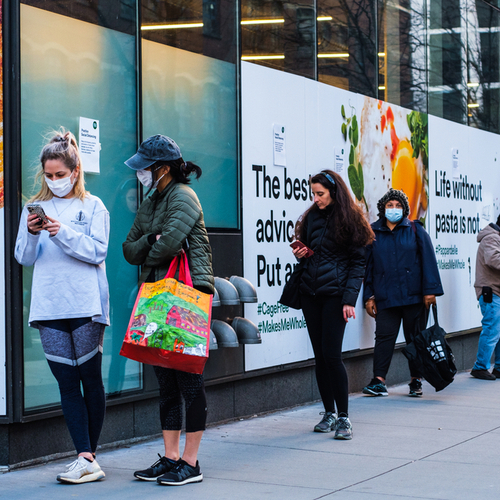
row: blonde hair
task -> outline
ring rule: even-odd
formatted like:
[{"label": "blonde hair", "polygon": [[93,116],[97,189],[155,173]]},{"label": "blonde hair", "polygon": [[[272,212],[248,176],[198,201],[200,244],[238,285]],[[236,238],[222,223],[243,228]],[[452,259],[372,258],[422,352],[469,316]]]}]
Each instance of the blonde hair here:
[{"label": "blonde hair", "polygon": [[75,136],[70,132],[61,127],[60,131],[52,132],[53,136],[43,148],[40,155],[40,160],[41,168],[37,173],[35,179],[35,186],[40,179],[41,183],[41,189],[28,200],[28,204],[34,201],[48,201],[54,197],[45,180],[44,169],[46,161],[51,160],[60,160],[72,172],[78,167],[80,167],[79,172],[74,185],[74,195],[83,201],[85,197],[89,194],[85,189],[84,173],[81,167],[81,158],[77,142]]}]

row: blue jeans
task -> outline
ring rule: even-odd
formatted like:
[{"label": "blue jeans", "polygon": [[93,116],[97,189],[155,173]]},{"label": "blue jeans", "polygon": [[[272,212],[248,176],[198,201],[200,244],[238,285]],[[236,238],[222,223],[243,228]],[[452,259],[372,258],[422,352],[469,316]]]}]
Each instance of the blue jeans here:
[{"label": "blue jeans", "polygon": [[499,341],[500,337],[500,297],[494,294],[493,295],[492,303],[485,303],[481,295],[479,300],[482,316],[482,331],[479,338],[478,347],[477,358],[473,368],[475,370],[489,370],[492,355],[495,351],[495,368],[500,371],[500,345]]}]

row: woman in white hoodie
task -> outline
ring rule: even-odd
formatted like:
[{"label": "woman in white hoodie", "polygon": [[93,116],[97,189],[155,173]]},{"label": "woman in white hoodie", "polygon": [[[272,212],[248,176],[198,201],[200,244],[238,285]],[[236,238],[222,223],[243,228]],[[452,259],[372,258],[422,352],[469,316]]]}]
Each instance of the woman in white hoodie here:
[{"label": "woman in white hoodie", "polygon": [[68,483],[82,483],[102,479],[105,475],[95,459],[95,453],[105,414],[105,395],[101,372],[103,338],[105,326],[109,324],[109,295],[104,262],[107,253],[109,232],[109,213],[101,200],[86,191],[78,146],[75,137],[69,132],[62,131],[55,135],[42,150],[40,158],[41,169],[38,175],[41,181],[41,190],[29,200],[22,213],[15,250],[15,258],[23,266],[34,266],[29,324],[39,330],[45,355],[59,386],[63,413],[78,455],[77,459],[69,465],[67,471],[56,476],[58,481]]}]

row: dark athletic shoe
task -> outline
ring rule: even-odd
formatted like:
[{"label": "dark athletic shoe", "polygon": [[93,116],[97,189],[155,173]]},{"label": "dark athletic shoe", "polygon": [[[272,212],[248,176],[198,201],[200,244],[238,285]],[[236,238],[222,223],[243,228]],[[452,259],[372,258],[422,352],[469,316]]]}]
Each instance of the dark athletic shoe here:
[{"label": "dark athletic shoe", "polygon": [[473,377],[484,380],[496,380],[496,376],[488,371],[486,370],[475,370],[473,369],[470,373]]},{"label": "dark athletic shoe", "polygon": [[422,384],[420,380],[418,379],[414,379],[408,384],[409,386],[409,396],[412,397],[418,397],[423,395]]},{"label": "dark athletic shoe", "polygon": [[370,384],[365,387],[362,392],[367,395],[372,396],[388,396],[387,386],[380,380],[376,378],[373,378],[370,383]]},{"label": "dark athletic shoe", "polygon": [[134,476],[138,479],[146,481],[155,481],[160,476],[172,470],[176,466],[178,462],[170,459],[164,456],[163,457],[158,453],[159,459],[152,466],[146,469],[134,472]]},{"label": "dark athletic shoe", "polygon": [[174,468],[170,471],[157,478],[157,482],[161,485],[172,485],[170,486],[182,485],[190,483],[201,482],[203,479],[198,460],[195,467],[193,467],[181,459],[180,459]]},{"label": "dark athletic shoe", "polygon": [[339,417],[337,420],[335,431],[334,439],[343,440],[348,440],[352,439],[353,433],[351,424],[349,418],[345,417]]},{"label": "dark athletic shoe", "polygon": [[495,367],[492,371],[492,373],[497,379],[500,378],[500,370],[497,370]]},{"label": "dark athletic shoe", "polygon": [[327,433],[335,429],[336,417],[335,413],[329,412],[321,412],[320,415],[324,415],[322,419],[314,428],[314,432],[318,432]]}]

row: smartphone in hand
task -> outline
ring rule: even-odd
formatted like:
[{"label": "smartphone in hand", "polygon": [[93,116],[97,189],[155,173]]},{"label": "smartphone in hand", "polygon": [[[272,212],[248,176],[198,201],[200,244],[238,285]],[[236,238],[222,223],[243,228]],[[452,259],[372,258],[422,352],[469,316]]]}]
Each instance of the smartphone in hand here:
[{"label": "smartphone in hand", "polygon": [[297,249],[306,248],[307,250],[307,252],[306,255],[303,257],[308,258],[314,254],[314,252],[303,243],[300,241],[295,241],[290,244],[290,245],[293,249]]},{"label": "smartphone in hand", "polygon": [[32,205],[27,205],[27,208],[30,214],[33,214],[38,216],[41,220],[40,224],[38,225],[49,222],[45,213],[41,205],[37,204],[30,204]]}]

